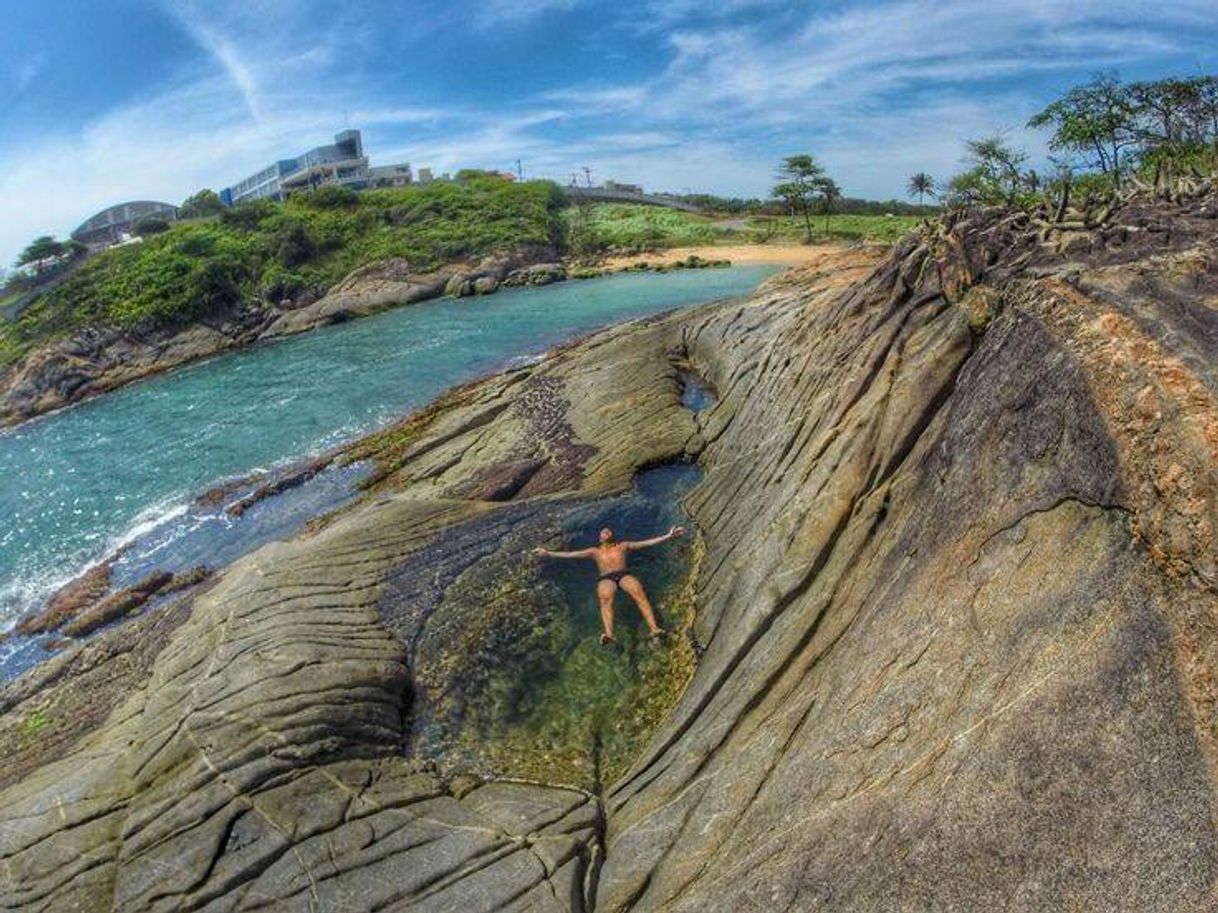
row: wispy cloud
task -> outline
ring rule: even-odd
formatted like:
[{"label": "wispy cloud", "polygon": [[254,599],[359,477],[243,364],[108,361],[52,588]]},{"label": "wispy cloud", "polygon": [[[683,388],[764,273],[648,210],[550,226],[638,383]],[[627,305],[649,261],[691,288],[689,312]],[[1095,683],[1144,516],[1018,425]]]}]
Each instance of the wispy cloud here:
[{"label": "wispy cloud", "polygon": [[[775,0],[647,0],[617,4],[602,0],[499,0],[425,11],[414,5],[384,4],[375,15],[319,0],[246,0],[240,3],[163,0],[165,13],[201,52],[181,62],[168,79],[79,125],[53,124],[34,138],[17,133],[1,148],[0,195],[8,215],[0,223],[0,260],[8,261],[31,236],[51,229],[63,234],[96,209],[128,197],[178,200],[202,186],[220,187],[274,159],[316,144],[346,124],[362,127],[375,160],[404,159],[442,171],[468,166],[506,167],[523,158],[527,175],[564,180],[587,164],[595,174],[672,190],[693,189],[746,195],[766,193],[777,157],[805,149],[819,155],[849,194],[899,195],[906,173],[924,169],[943,177],[957,166],[962,137],[1021,124],[1047,100],[1046,84],[1066,86],[1100,68],[1157,64],[1191,72],[1200,57],[1215,62],[1212,0],[1180,0],[1151,9],[1135,0],[988,0],[855,0],[843,6],[801,6]],[[550,19],[585,9],[596,26],[594,44],[615,49],[613,67],[581,67],[576,49],[567,68],[545,68],[546,56],[570,44]],[[538,80],[524,97],[506,82],[481,96],[455,97],[444,89],[462,69],[476,67],[491,84],[504,63],[515,71],[573,73],[569,79]],[[9,85],[33,86],[51,61],[39,50],[8,69]],[[448,63],[420,52],[437,46],[451,48]],[[492,24],[511,26],[506,39],[480,28]],[[1037,136],[1024,136],[1036,153]]]},{"label": "wispy cloud", "polygon": [[50,57],[44,52],[35,52],[17,62],[14,73],[15,92],[20,93],[24,91],[46,70]]},{"label": "wispy cloud", "polygon": [[241,59],[233,43],[222,34],[219,29],[203,16],[192,3],[167,3],[164,8],[177,19],[185,30],[217,63],[239,92],[250,115],[256,120],[261,119],[258,84],[249,65]]},{"label": "wispy cloud", "polygon": [[490,26],[504,24],[522,23],[539,16],[568,11],[580,5],[581,0],[484,0],[474,21],[481,26]]}]

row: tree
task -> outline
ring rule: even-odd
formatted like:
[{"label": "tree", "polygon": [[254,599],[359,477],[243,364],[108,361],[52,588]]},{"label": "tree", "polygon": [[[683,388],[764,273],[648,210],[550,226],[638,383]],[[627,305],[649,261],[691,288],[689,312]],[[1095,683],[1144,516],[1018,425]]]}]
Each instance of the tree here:
[{"label": "tree", "polygon": [[822,210],[825,216],[825,232],[828,236],[830,224],[830,218],[834,210],[834,205],[841,197],[841,192],[839,187],[833,179],[823,176],[816,180],[815,184]]},{"label": "tree", "polygon": [[926,194],[934,194],[936,190],[936,182],[932,176],[924,172],[918,172],[910,177],[907,186],[907,193],[910,197],[917,195],[919,208],[923,208],[923,199]]},{"label": "tree", "polygon": [[987,173],[979,167],[974,167],[953,176],[948,182],[945,198],[947,205],[956,208],[968,208],[988,203],[1000,202],[1002,197],[1001,189],[997,187]]},{"label": "tree", "polygon": [[1208,134],[1208,139],[1212,146],[1214,154],[1218,159],[1218,76],[1199,77],[1194,81],[1196,90],[1195,97],[1190,107],[1190,113],[1195,122],[1200,126],[1203,132]]},{"label": "tree", "polygon": [[277,256],[282,265],[289,269],[293,268],[314,258],[317,253],[317,246],[305,225],[296,221],[290,221],[278,231]]},{"label": "tree", "polygon": [[201,218],[220,214],[225,208],[219,196],[213,191],[209,189],[203,189],[186,199],[179,208],[179,214],[181,218]]},{"label": "tree", "polygon": [[818,193],[818,182],[826,178],[823,168],[816,161],[813,156],[806,154],[785,157],[776,175],[778,182],[772,190],[774,196],[786,200],[793,211],[803,212],[806,232],[805,239],[810,242],[812,235],[810,212],[811,202]]},{"label": "tree", "polygon": [[166,219],[153,215],[140,218],[133,226],[133,233],[140,237],[145,237],[165,232],[169,230],[170,224]]},{"label": "tree", "polygon": [[17,261],[18,266],[32,265],[36,275],[41,275],[46,267],[48,261],[58,260],[69,250],[68,246],[49,235],[43,235],[33,240],[22,252]]},{"label": "tree", "polygon": [[1088,156],[1090,164],[1112,179],[1114,187],[1119,191],[1127,160],[1122,156],[1127,150],[1138,145],[1138,110],[1127,87],[1122,84],[1117,73],[1098,74],[1087,84],[1073,88],[1028,121],[1030,128],[1054,128],[1049,143],[1050,149]]},{"label": "tree", "polygon": [[977,169],[995,185],[1001,188],[1004,196],[1004,202],[1010,204],[1015,202],[1025,185],[1025,176],[1021,170],[1028,157],[1026,153],[1011,146],[1008,142],[1005,134],[1000,132],[981,139],[966,141],[967,156],[966,161]]},{"label": "tree", "polygon": [[1140,82],[1129,85],[1130,96],[1138,111],[1138,131],[1143,162],[1154,167],[1156,172],[1179,173],[1202,166],[1212,169],[1218,166],[1218,76],[1202,76],[1184,79],[1172,78],[1150,82]]}]

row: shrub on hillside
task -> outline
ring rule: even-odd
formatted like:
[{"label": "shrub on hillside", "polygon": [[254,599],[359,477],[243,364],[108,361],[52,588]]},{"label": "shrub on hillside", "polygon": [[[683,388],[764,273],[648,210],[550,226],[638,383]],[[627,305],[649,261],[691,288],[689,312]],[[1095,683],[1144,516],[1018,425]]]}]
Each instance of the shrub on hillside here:
[{"label": "shrub on hillside", "polygon": [[37,341],[87,325],[99,324],[141,329],[186,324],[261,295],[274,302],[308,289],[324,289],[354,269],[381,259],[404,258],[421,271],[461,257],[474,257],[522,244],[556,244],[560,238],[559,196],[549,182],[512,183],[498,178],[476,177],[463,185],[444,183],[355,194],[337,186],[295,196],[282,204],[258,199],[223,211],[217,220],[176,222],[137,245],[113,248],[92,258],[58,287],[45,293],[20,319],[0,326],[0,364],[8,364]]},{"label": "shrub on hillside", "polygon": [[162,233],[169,230],[170,226],[169,221],[161,217],[153,216],[146,216],[135,223],[133,227],[133,231],[137,236],[144,237]]}]

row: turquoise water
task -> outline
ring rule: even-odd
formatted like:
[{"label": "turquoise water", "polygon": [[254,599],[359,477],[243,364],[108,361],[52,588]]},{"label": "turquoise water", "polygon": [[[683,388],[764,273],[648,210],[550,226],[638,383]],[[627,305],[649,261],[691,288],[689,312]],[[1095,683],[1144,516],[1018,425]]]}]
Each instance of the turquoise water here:
[{"label": "turquoise water", "polygon": [[636,273],[530,289],[506,290],[482,299],[439,299],[201,362],[0,433],[0,605],[0,631],[75,574],[126,543],[155,541],[170,549],[194,495],[216,483],[314,454],[382,425],[458,383],[494,369],[535,356],[571,337],[612,323],[721,297],[746,294],[775,269],[760,266],[665,273]]}]

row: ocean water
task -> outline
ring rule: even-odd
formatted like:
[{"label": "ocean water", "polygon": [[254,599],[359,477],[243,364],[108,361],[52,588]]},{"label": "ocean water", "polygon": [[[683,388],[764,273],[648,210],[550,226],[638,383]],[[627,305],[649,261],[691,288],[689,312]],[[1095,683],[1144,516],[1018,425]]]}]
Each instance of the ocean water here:
[{"label": "ocean water", "polygon": [[747,294],[776,268],[760,266],[664,273],[635,273],[529,289],[506,290],[485,298],[435,300],[197,363],[0,433],[0,631],[90,564],[128,545],[129,580],[143,567],[225,563],[269,537],[291,534],[309,514],[341,501],[351,479],[329,475],[282,502],[287,507],[261,508],[238,521],[192,506],[193,497],[214,484],[310,456],[385,424],[452,386],[487,372],[539,356],[561,341],[609,324],[723,297]]}]

